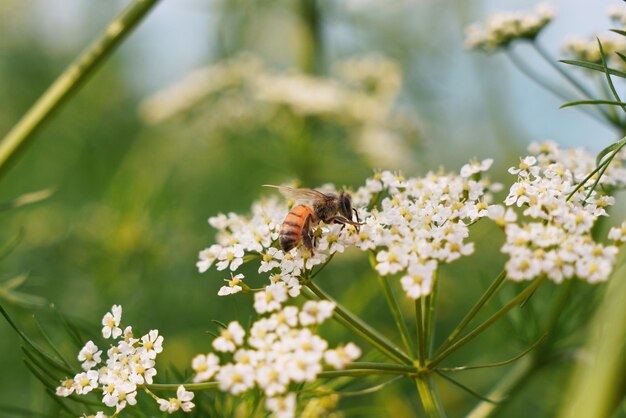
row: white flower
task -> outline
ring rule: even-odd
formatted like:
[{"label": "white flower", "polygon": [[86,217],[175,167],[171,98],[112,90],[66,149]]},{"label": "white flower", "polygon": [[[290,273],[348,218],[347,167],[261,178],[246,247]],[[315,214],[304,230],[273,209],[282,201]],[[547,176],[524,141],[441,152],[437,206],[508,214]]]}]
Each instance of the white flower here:
[{"label": "white flower", "polygon": [[279,364],[263,365],[257,369],[256,378],[260,388],[264,390],[266,396],[271,397],[285,392],[288,384],[289,384],[289,377],[280,367],[280,362]]},{"label": "white flower", "polygon": [[529,175],[536,176],[538,175],[540,168],[534,165],[538,162],[537,161],[536,157],[532,156],[528,156],[520,160],[520,164],[516,167],[509,168],[508,172],[511,174],[516,174],[522,177],[529,177]]},{"label": "white flower", "polygon": [[122,335],[122,331],[119,327],[121,319],[122,311],[122,307],[119,305],[113,305],[111,312],[107,312],[104,316],[102,320],[102,326],[103,324],[102,333],[104,338],[108,338],[112,337],[115,339]]},{"label": "white flower", "polygon": [[323,300],[318,302],[314,301],[307,301],[300,312],[299,319],[302,326],[307,326],[315,324],[320,324],[332,316],[335,306],[333,302]]},{"label": "white flower", "polygon": [[324,359],[326,363],[330,365],[336,369],[342,369],[349,364],[361,356],[361,351],[359,347],[352,343],[348,343],[348,344],[344,346],[340,346],[333,350],[327,350],[324,354]]},{"label": "white flower", "polygon": [[201,251],[199,254],[199,260],[196,265],[200,273],[203,273],[209,269],[215,261],[222,247],[218,245],[212,245],[211,247]]},{"label": "white flower", "polygon": [[288,395],[283,397],[269,398],[266,401],[266,408],[273,413],[274,418],[291,418],[295,417],[296,401],[296,397],[294,393],[289,393]]},{"label": "white flower", "polygon": [[280,250],[274,247],[269,247],[266,252],[262,254],[261,264],[258,270],[259,273],[267,272],[271,270],[280,266],[280,262],[284,259],[284,253]]},{"label": "white flower", "polygon": [[78,360],[82,362],[82,366],[83,370],[89,370],[97,364],[101,362],[101,356],[102,352],[90,339],[86,344],[80,351],[78,355]]},{"label": "white flower", "polygon": [[437,268],[437,263],[431,260],[426,263],[417,263],[411,264],[407,271],[407,274],[401,278],[401,284],[408,297],[412,299],[418,299],[422,296],[430,294],[432,286],[434,272]]},{"label": "white flower", "polygon": [[236,321],[231,321],[228,325],[226,329],[222,329],[220,336],[213,341],[213,346],[217,351],[224,352],[231,352],[235,351],[236,347],[240,346],[243,342],[245,332],[242,326]]},{"label": "white flower", "polygon": [[185,412],[189,412],[193,409],[195,405],[191,401],[194,397],[194,392],[186,391],[183,385],[180,385],[177,390],[177,398],[171,398],[168,400],[162,399],[158,399],[158,403],[161,411],[167,412],[171,414],[181,409]]},{"label": "white flower", "polygon": [[228,364],[221,367],[217,375],[216,379],[219,383],[219,387],[221,391],[229,391],[232,395],[237,395],[246,391],[254,385],[254,370],[250,365],[234,364]]},{"label": "white flower", "polygon": [[219,291],[217,296],[222,296],[234,294],[239,292],[243,290],[242,286],[240,284],[244,278],[244,274],[238,274],[234,276],[229,280],[225,279],[226,282],[228,282],[228,286],[222,286]]},{"label": "white flower", "polygon": [[266,286],[265,291],[256,292],[254,298],[254,308],[258,314],[262,314],[268,312],[272,312],[280,309],[282,302],[287,301],[287,293],[286,284],[282,281]]},{"label": "white flower", "polygon": [[516,222],[517,216],[515,212],[510,208],[506,208],[501,205],[490,205],[487,209],[487,217],[495,222],[499,227],[504,228],[506,224]]},{"label": "white flower", "polygon": [[141,339],[143,348],[145,349],[147,356],[151,359],[155,359],[158,353],[161,353],[163,349],[162,346],[163,340],[163,336],[158,336],[158,330],[151,330],[148,334],[144,335]]},{"label": "white flower", "polygon": [[231,247],[223,248],[217,256],[218,262],[216,265],[217,270],[221,271],[229,267],[231,271],[235,271],[243,263],[244,249],[241,244],[236,244]]},{"label": "white flower", "polygon": [[380,251],[376,256],[376,260],[378,263],[376,266],[376,270],[382,275],[394,274],[405,268],[408,262],[408,258],[407,255],[400,246],[394,246],[389,249],[389,251]]},{"label": "white flower", "polygon": [[493,159],[489,158],[484,160],[480,162],[475,161],[464,165],[460,171],[460,176],[464,178],[468,178],[475,174],[489,170],[489,169],[493,163]]},{"label": "white flower", "polygon": [[86,394],[98,387],[98,383],[99,375],[97,371],[92,370],[78,374],[74,378],[75,386],[75,390],[77,394],[82,395]]},{"label": "white flower", "polygon": [[207,381],[211,379],[219,369],[219,358],[212,353],[205,354],[200,354],[193,358],[192,363],[192,368],[196,374],[193,379],[194,383]]},{"label": "white flower", "polygon": [[76,389],[74,379],[66,379],[62,381],[61,380],[61,385],[56,388],[56,394],[57,396],[66,397],[71,395],[74,391]]}]

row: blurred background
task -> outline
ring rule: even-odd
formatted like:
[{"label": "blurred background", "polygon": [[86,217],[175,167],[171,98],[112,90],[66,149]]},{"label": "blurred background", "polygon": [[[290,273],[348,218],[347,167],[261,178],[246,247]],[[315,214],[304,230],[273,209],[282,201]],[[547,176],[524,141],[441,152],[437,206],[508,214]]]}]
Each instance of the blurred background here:
[{"label": "blurred background", "polygon": [[[40,188],[56,187],[56,193],[46,201],[0,215],[0,243],[19,239],[19,245],[0,263],[0,282],[26,273],[29,279],[20,290],[39,297],[28,302],[44,306],[34,311],[43,324],[51,323],[48,303],[97,336],[102,315],[115,303],[124,306],[124,322],[142,333],[157,327],[165,337],[165,349],[157,366],[162,380],[169,365],[185,370],[194,354],[209,350],[212,320],[246,320],[250,314],[249,297],[217,299],[224,274],[215,271],[199,274],[195,266],[198,252],[213,242],[207,218],[220,212],[247,212],[253,200],[270,193],[259,186],[295,180],[311,188],[327,182],[357,188],[376,168],[399,169],[412,176],[443,167],[454,171],[471,158],[496,158],[491,177],[508,185],[507,167],[516,164],[529,142],[552,139],[565,146],[584,146],[596,153],[622,135],[573,108],[558,110],[562,102],[523,76],[501,55],[490,56],[463,50],[463,28],[495,11],[531,9],[535,1],[324,0],[163,0],[87,85],[50,122],[2,181],[0,202]],[[6,133],[74,57],[96,37],[127,2],[74,0],[0,0],[0,135]],[[477,253],[444,269],[436,334],[441,340],[503,267],[502,234],[494,227],[478,225],[473,232]],[[377,287],[362,285],[369,281],[367,260],[348,254],[332,263],[319,284],[390,336],[396,331]],[[23,365],[18,338],[4,321],[0,325],[0,406],[26,407],[38,411],[50,411],[51,400]],[[606,9],[621,1],[552,1],[558,15],[538,39],[556,58],[562,58],[561,45],[569,35],[588,37],[611,28]],[[571,372],[567,363],[541,370],[500,413],[509,417],[551,417],[560,402],[558,384]],[[510,318],[453,356],[447,365],[476,364],[508,358],[529,345],[532,341]],[[419,408],[414,386],[397,382],[372,396],[342,400],[340,407],[346,416],[413,416]],[[439,390],[451,417],[465,415],[478,400],[442,380]],[[458,379],[485,394],[507,368],[469,372]],[[21,325],[36,335],[32,309],[7,300],[0,301]],[[559,76],[523,44],[515,49],[534,68],[557,81]],[[321,332],[333,342],[354,339],[333,323]],[[73,357],[74,350],[52,331],[52,338]],[[548,286],[541,297],[549,298],[553,289]],[[541,298],[537,298],[537,316],[541,316]],[[614,212],[624,213],[623,203]]]}]

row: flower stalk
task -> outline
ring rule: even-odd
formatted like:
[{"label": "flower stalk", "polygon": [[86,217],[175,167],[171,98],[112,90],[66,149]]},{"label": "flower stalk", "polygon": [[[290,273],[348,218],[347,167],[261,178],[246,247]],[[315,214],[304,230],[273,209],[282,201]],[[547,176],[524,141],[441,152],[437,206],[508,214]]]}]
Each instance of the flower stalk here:
[{"label": "flower stalk", "polygon": [[398,348],[384,336],[372,328],[355,315],[348,310],[318,287],[313,282],[309,281],[304,284],[317,298],[324,300],[329,300],[335,304],[335,309],[333,317],[347,327],[363,337],[391,359],[409,365],[413,363],[412,359]]},{"label": "flower stalk", "polygon": [[494,323],[505,315],[517,305],[524,301],[529,296],[545,281],[546,276],[541,276],[503,307],[484,322],[462,338],[437,355],[428,363],[427,368],[432,369],[452,353],[467,343],[480,334]]},{"label": "flower stalk", "polygon": [[0,143],[0,176],[6,172],[7,166],[11,163],[30,141],[38,130],[81,86],[98,68],[105,60],[125,38],[142,20],[159,0],[136,0],[112,21],[98,39],[76,58],[7,134]]}]

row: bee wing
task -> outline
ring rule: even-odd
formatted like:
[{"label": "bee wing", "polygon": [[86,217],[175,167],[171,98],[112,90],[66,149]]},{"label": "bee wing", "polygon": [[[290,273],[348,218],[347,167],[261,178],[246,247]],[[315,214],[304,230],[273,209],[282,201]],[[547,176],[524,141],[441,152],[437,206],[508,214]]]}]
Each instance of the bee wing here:
[{"label": "bee wing", "polygon": [[303,188],[295,188],[287,186],[263,185],[263,187],[269,187],[277,189],[286,197],[289,199],[304,200],[308,200],[327,199],[329,196],[323,193],[313,189]]}]

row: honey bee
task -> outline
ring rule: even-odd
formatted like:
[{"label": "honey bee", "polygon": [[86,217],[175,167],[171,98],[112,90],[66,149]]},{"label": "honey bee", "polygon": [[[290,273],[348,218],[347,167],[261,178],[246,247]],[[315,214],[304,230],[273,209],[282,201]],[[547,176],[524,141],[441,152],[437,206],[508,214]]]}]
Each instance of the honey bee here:
[{"label": "honey bee", "polygon": [[[287,252],[294,248],[301,242],[306,249],[313,253],[313,228],[321,221],[327,224],[334,223],[344,225],[352,225],[358,228],[361,224],[356,211],[352,206],[351,196],[347,192],[333,193],[323,193],[314,189],[294,188],[285,186],[263,185],[277,189],[288,198],[306,202],[310,204],[299,204],[291,208],[281,226],[279,234],[279,242],[283,251]],[[352,220],[353,212],[356,217],[356,222]]]}]

